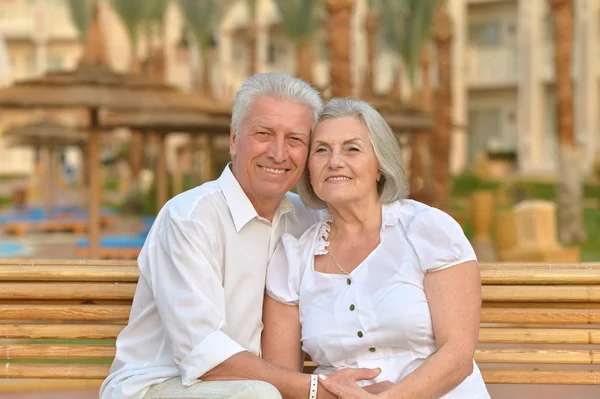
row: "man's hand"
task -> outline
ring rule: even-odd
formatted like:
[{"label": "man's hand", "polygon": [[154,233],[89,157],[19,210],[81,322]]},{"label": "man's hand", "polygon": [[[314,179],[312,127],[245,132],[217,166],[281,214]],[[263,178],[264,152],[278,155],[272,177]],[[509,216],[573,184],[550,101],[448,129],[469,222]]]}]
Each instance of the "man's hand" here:
[{"label": "man's hand", "polygon": [[366,391],[371,394],[375,394],[376,395],[381,393],[385,391],[395,384],[391,382],[386,380],[375,384],[364,387],[362,388]]}]

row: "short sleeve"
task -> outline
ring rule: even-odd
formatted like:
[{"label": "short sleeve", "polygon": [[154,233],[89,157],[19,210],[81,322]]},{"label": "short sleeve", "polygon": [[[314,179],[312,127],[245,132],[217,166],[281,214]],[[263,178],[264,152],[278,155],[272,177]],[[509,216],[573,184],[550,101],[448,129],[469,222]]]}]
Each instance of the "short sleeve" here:
[{"label": "short sleeve", "polygon": [[266,291],[268,295],[279,302],[290,305],[297,305],[299,300],[300,285],[304,269],[302,266],[300,245],[299,240],[289,234],[284,234],[272,257],[267,270]]},{"label": "short sleeve", "polygon": [[408,237],[413,246],[419,261],[421,270],[426,273],[442,270],[468,261],[477,260],[474,250],[464,233],[460,225],[448,214],[436,208],[430,207],[419,211],[415,216],[408,230]]}]

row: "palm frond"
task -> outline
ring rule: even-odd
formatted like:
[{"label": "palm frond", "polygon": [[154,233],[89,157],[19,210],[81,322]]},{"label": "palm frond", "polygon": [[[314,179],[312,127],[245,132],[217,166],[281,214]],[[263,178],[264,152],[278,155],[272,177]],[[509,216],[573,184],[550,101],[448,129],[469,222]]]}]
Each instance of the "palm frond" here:
[{"label": "palm frond", "polygon": [[407,69],[411,81],[414,81],[415,72],[417,68],[420,55],[423,47],[431,36],[431,32],[434,15],[438,7],[442,4],[443,0],[377,0],[380,11],[380,17],[386,41],[386,43],[398,53]]},{"label": "palm frond", "polygon": [[319,23],[318,15],[319,9],[322,4],[320,0],[275,0],[280,16],[282,25],[287,36],[296,43],[304,39],[311,37],[316,30]]},{"label": "palm frond", "polygon": [[139,29],[144,19],[146,12],[145,8],[147,0],[111,0],[111,5],[113,9],[117,14],[126,28],[133,49],[137,49],[138,39],[138,35]]},{"label": "palm frond", "polygon": [[201,53],[206,51],[212,40],[213,35],[218,25],[225,10],[222,3],[217,2],[213,0],[179,0],[182,14],[184,15],[187,27],[194,37]]},{"label": "palm frond", "polygon": [[74,25],[78,33],[79,40],[82,42],[85,42],[88,30],[92,20],[93,6],[96,0],[69,0],[68,3],[70,18]]}]

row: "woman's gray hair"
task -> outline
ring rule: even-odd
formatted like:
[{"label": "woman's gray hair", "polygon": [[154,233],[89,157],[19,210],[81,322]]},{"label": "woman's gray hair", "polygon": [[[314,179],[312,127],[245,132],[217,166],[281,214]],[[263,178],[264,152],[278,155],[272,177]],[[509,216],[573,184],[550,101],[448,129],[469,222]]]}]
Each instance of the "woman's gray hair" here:
[{"label": "woman's gray hair", "polygon": [[237,92],[234,102],[232,114],[232,128],[238,135],[241,128],[241,125],[252,103],[258,98],[263,97],[273,97],[286,99],[306,105],[310,109],[313,116],[312,126],[317,122],[320,113],[323,107],[323,103],[320,93],[304,80],[282,73],[271,72],[269,73],[258,73],[246,79]]},{"label": "woman's gray hair", "polygon": [[[377,184],[380,203],[387,204],[405,198],[407,194],[405,172],[399,144],[394,133],[381,114],[365,101],[349,98],[334,98],[327,103],[319,117],[317,124],[324,120],[345,117],[357,117],[366,128],[372,144],[382,178]],[[328,206],[316,195],[310,183],[309,172],[307,168],[298,183],[298,191],[305,205],[314,209],[324,209]]]}]

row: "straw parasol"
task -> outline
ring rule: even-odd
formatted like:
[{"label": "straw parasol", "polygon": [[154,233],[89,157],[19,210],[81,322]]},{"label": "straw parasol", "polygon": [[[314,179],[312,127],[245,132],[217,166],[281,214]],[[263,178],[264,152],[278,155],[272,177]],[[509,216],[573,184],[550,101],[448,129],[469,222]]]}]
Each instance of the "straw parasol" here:
[{"label": "straw parasol", "polygon": [[90,161],[89,176],[90,187],[89,214],[90,257],[97,257],[99,253],[100,221],[100,204],[101,192],[99,163],[99,113],[101,109],[142,110],[161,110],[166,112],[174,110],[186,110],[192,112],[211,112],[212,103],[200,97],[183,93],[172,87],[152,79],[136,75],[116,73],[109,66],[99,20],[99,9],[97,5],[94,11],[94,18],[87,36],[87,42],[78,68],[72,72],[50,73],[38,78],[19,82],[7,88],[0,90],[0,107],[15,107],[38,108],[46,107],[85,108],[89,110],[89,139],[88,144]]},{"label": "straw parasol", "polygon": [[10,147],[24,146],[34,148],[39,154],[38,164],[36,166],[36,174],[35,179],[38,179],[37,173],[40,168],[45,172],[42,180],[45,190],[45,204],[48,214],[52,213],[53,200],[54,194],[54,166],[52,161],[54,149],[69,146],[76,146],[80,147],[87,143],[88,137],[86,130],[76,127],[68,126],[49,120],[44,120],[21,125],[10,126],[3,134],[3,138]]}]

